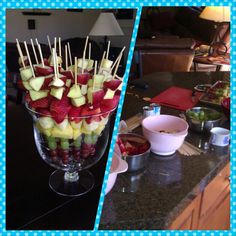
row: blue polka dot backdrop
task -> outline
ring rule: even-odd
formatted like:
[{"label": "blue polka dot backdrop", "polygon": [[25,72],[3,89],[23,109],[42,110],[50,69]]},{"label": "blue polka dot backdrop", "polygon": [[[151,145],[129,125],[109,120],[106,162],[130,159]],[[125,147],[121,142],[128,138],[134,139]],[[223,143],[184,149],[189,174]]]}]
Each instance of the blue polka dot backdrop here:
[{"label": "blue polka dot backdrop", "polygon": [[[45,236],[47,235],[62,236],[67,235],[72,236],[89,235],[121,235],[123,236],[134,235],[139,232],[140,235],[157,236],[165,235],[169,236],[176,235],[195,235],[209,235],[213,236],[217,235],[222,236],[227,235],[232,236],[236,234],[236,206],[235,202],[236,192],[236,149],[234,141],[236,137],[235,122],[234,122],[236,107],[236,62],[235,58],[236,52],[236,11],[235,0],[231,1],[227,0],[154,0],[83,0],[79,1],[75,0],[30,0],[26,1],[22,0],[1,0],[0,3],[0,75],[0,126],[0,141],[1,145],[0,160],[0,235],[5,235],[9,236],[14,235],[21,236],[26,235],[41,235]],[[134,48],[141,12],[143,6],[211,6],[231,6],[231,12],[231,79],[231,137],[232,142],[231,151],[231,225],[231,230],[212,231],[208,230],[204,231],[177,231],[171,230],[161,231],[150,231],[146,230],[141,232],[133,230],[121,231],[98,231],[100,217],[101,215],[105,192],[113,151],[115,144],[124,98]],[[92,9],[99,8],[133,8],[137,9],[136,19],[132,36],[124,80],[122,91],[117,113],[111,145],[104,178],[94,229],[93,231],[76,231],[70,230],[58,231],[40,230],[36,231],[28,230],[27,231],[21,230],[6,230],[6,222],[5,218],[6,214],[5,206],[6,206],[5,200],[6,196],[5,193],[6,187],[5,183],[6,179],[6,170],[5,166],[6,160],[5,140],[6,136],[6,131],[5,115],[6,108],[5,104],[6,92],[6,74],[5,70],[6,66],[5,53],[6,27],[6,16],[5,18],[6,9],[13,8],[88,8]]]}]

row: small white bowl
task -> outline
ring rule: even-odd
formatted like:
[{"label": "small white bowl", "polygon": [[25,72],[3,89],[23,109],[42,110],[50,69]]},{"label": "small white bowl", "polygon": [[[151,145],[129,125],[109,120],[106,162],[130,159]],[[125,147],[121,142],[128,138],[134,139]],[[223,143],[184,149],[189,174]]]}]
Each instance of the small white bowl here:
[{"label": "small white bowl", "polygon": [[142,121],[142,126],[143,134],[151,144],[151,151],[156,154],[165,156],[174,154],[177,149],[183,144],[184,140],[188,133],[188,123],[184,120],[178,117],[169,115],[160,115],[158,116],[150,116],[146,118]]}]

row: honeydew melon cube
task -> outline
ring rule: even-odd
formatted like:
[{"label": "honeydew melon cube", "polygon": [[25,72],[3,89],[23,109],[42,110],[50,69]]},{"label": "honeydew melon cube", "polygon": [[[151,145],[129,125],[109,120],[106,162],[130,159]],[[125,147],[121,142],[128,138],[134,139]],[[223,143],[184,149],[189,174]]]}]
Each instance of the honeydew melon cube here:
[{"label": "honeydew melon cube", "polygon": [[103,87],[103,83],[105,79],[104,75],[96,74],[98,75],[94,75],[93,77],[94,83],[94,87],[98,88],[102,88]]},{"label": "honeydew melon cube", "polygon": [[101,67],[106,69],[110,69],[113,63],[113,61],[106,59],[104,59],[102,63]]},{"label": "honeydew melon cube", "polygon": [[73,98],[77,98],[81,97],[82,93],[81,95],[81,90],[79,85],[75,85],[75,83],[70,89],[69,94],[68,92],[67,97]]},{"label": "honeydew melon cube", "polygon": [[54,126],[54,122],[52,118],[50,117],[42,117],[38,118],[38,121],[40,125],[43,129],[50,129]]},{"label": "honeydew melon cube", "polygon": [[[48,60],[51,67],[52,66],[54,65],[54,61],[52,55],[51,55]],[[62,64],[62,58],[59,56],[57,56],[57,64]]]},{"label": "honeydew melon cube", "polygon": [[105,125],[99,125],[99,127],[95,130],[94,131],[94,132],[96,135],[100,135],[104,129],[105,127]]},{"label": "honeydew melon cube", "polygon": [[86,121],[87,120],[83,120],[83,126],[82,124],[83,130],[91,131],[91,132],[95,130],[99,127],[99,122],[95,122],[95,121],[90,123],[89,125]]},{"label": "honeydew melon cube", "polygon": [[79,122],[71,121],[70,123],[73,129],[81,129],[82,124],[82,120]]},{"label": "honeydew melon cube", "polygon": [[89,135],[92,134],[92,131],[87,130],[87,129],[82,126],[81,131],[82,135],[83,134]]},{"label": "honeydew melon cube", "polygon": [[37,129],[38,129],[39,132],[47,136],[48,137],[50,137],[52,132],[52,128],[46,129],[45,129],[41,126],[39,122],[36,122],[35,124]]},{"label": "honeydew melon cube", "polygon": [[48,93],[48,90],[43,90],[39,91],[29,90],[30,96],[33,102],[34,101],[35,101],[42,98],[47,97]]},{"label": "honeydew melon cube", "polygon": [[66,82],[65,86],[66,84],[66,87],[70,87],[72,82],[71,79],[67,79]]},{"label": "honeydew melon cube", "polygon": [[45,77],[41,76],[39,77],[31,78],[29,81],[30,86],[36,91],[39,91],[41,88],[45,80]]},{"label": "honeydew melon cube", "polygon": [[59,129],[64,130],[65,130],[66,126],[67,128],[68,123],[68,119],[65,119],[60,123],[59,124],[55,122],[55,124]]},{"label": "honeydew melon cube", "polygon": [[82,69],[82,65],[84,70],[85,69],[88,67],[88,60],[86,59],[84,59],[84,62],[82,58],[80,58],[79,60],[78,58],[78,62],[77,66]]},{"label": "honeydew melon cube", "polygon": [[25,67],[27,68],[20,68],[20,75],[22,80],[24,81],[28,80],[33,76],[32,71],[30,67]]},{"label": "honeydew melon cube", "polygon": [[81,93],[82,95],[86,95],[87,94],[88,86],[89,85],[81,85]]},{"label": "honeydew melon cube", "polygon": [[93,69],[94,60],[89,59],[88,61],[87,70],[90,71]]},{"label": "honeydew melon cube", "polygon": [[114,91],[110,89],[108,89],[104,97],[104,99],[113,99],[113,98],[115,94],[115,89]]},{"label": "honeydew melon cube", "polygon": [[24,88],[28,90],[32,90],[32,88],[29,83],[28,81],[22,81]]},{"label": "honeydew melon cube", "polygon": [[79,107],[85,104],[86,102],[86,100],[84,96],[82,96],[78,98],[71,98],[71,101],[72,105],[77,106],[75,107]]},{"label": "honeydew melon cube", "polygon": [[64,86],[64,81],[58,78],[56,78],[54,77],[52,81],[49,85],[50,86],[60,87]]},{"label": "honeydew melon cube", "polygon": [[62,100],[61,99],[63,95],[64,88],[62,87],[60,88],[51,88],[50,94],[54,97],[58,99],[58,100]]}]

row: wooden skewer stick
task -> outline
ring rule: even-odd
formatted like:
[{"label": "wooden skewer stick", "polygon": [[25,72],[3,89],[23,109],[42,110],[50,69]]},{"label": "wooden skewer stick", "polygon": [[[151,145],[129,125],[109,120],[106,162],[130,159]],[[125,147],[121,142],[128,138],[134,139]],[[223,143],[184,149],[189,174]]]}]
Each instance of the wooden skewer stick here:
[{"label": "wooden skewer stick", "polygon": [[72,58],[71,53],[70,46],[69,42],[67,43],[69,56],[70,64],[71,66],[72,64]]},{"label": "wooden skewer stick", "polygon": [[68,55],[67,50],[67,45],[65,45],[65,58],[66,70],[68,70],[68,56],[67,53]]},{"label": "wooden skewer stick", "polygon": [[55,48],[52,48],[52,55],[54,70],[54,80],[58,79],[57,78],[57,76],[56,63],[55,52]]},{"label": "wooden skewer stick", "polygon": [[[84,57],[82,60],[82,72],[81,72],[83,75],[84,71]],[[76,66],[78,66],[77,64]]]},{"label": "wooden skewer stick", "polygon": [[55,54],[56,68],[57,74],[57,78],[59,78],[59,69],[58,65],[57,54],[55,50]]},{"label": "wooden skewer stick", "polygon": [[75,66],[74,71],[75,69],[75,84],[77,87],[77,65],[78,61],[77,63],[77,57],[75,57],[74,60]]},{"label": "wooden skewer stick", "polygon": [[52,55],[52,49],[50,39],[48,35],[47,34],[48,45],[49,45],[50,52]]},{"label": "wooden skewer stick", "polygon": [[112,71],[114,68],[119,59],[120,56],[124,51],[126,47],[124,46],[116,59],[112,66],[110,71]]},{"label": "wooden skewer stick", "polygon": [[112,79],[116,79],[115,78],[120,62],[123,55],[123,53],[121,53],[117,62],[113,75]]},{"label": "wooden skewer stick", "polygon": [[37,56],[35,49],[34,44],[32,39],[30,39],[33,51],[36,63],[39,64]]},{"label": "wooden skewer stick", "polygon": [[58,38],[54,37],[54,45],[55,53],[57,53],[57,39]]},{"label": "wooden skewer stick", "polygon": [[62,53],[61,55],[61,37],[59,37],[59,55],[61,58]]},{"label": "wooden skewer stick", "polygon": [[109,56],[110,45],[110,41],[108,41],[107,51],[106,58],[107,60]]},{"label": "wooden skewer stick", "polygon": [[88,58],[90,61],[91,57],[91,43],[89,43],[89,53]]},{"label": "wooden skewer stick", "polygon": [[41,45],[39,44],[37,44],[39,53],[40,55],[41,62],[43,67],[45,67],[44,63],[43,56],[41,48]]},{"label": "wooden skewer stick", "polygon": [[[97,71],[97,61],[95,61],[94,73],[94,77],[96,75]],[[94,89],[95,81],[94,83],[95,80],[93,78],[93,83],[92,90],[94,90]]]},{"label": "wooden skewer stick", "polygon": [[36,37],[35,39],[37,46],[39,43]]},{"label": "wooden skewer stick", "polygon": [[26,67],[24,61],[24,57],[19,43],[18,39],[16,39],[18,52],[22,63],[24,70]]},{"label": "wooden skewer stick", "polygon": [[103,54],[100,64],[98,75],[99,74],[101,73],[102,66],[106,53],[106,51],[104,51]]},{"label": "wooden skewer stick", "polygon": [[35,79],[35,75],[31,60],[30,56],[26,42],[25,40],[24,43],[24,44],[27,55],[28,61],[29,59],[30,66],[32,73],[32,74]]},{"label": "wooden skewer stick", "polygon": [[87,48],[88,40],[89,37],[87,35],[86,40],[83,53],[83,59],[85,59],[86,52]]},{"label": "wooden skewer stick", "polygon": [[82,75],[84,72],[84,62],[87,48],[88,40],[89,37],[87,35],[86,40],[83,53],[82,64]]}]

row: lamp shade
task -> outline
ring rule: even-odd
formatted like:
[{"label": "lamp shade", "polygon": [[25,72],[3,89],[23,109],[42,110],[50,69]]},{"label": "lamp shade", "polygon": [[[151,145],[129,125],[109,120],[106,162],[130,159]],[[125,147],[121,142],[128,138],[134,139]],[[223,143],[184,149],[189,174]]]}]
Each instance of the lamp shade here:
[{"label": "lamp shade", "polygon": [[210,7],[205,7],[201,14],[200,13],[200,18],[217,22],[230,22],[230,7],[218,6],[208,6]]},{"label": "lamp shade", "polygon": [[122,30],[113,13],[100,13],[100,14],[94,25],[91,30],[89,34],[89,35],[94,36],[115,36],[124,35],[124,34]]}]

